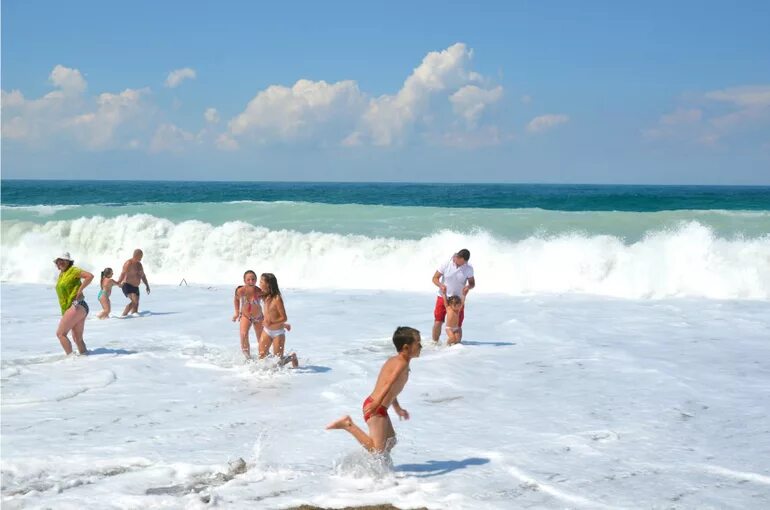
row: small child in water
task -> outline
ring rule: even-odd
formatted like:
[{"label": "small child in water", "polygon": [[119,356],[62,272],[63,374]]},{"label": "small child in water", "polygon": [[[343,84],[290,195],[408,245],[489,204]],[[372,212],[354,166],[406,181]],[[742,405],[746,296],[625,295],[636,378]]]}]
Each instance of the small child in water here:
[{"label": "small child in water", "polygon": [[104,309],[97,315],[97,318],[102,319],[108,318],[111,310],[111,306],[110,297],[113,285],[119,285],[118,282],[113,279],[112,280],[113,272],[112,268],[107,267],[101,272],[100,289],[97,295],[97,299]]},{"label": "small child in water", "polygon": [[444,297],[446,312],[446,318],[445,327],[447,335],[447,345],[452,345],[462,342],[461,312],[463,311],[466,296],[451,296],[447,297],[445,292]]}]

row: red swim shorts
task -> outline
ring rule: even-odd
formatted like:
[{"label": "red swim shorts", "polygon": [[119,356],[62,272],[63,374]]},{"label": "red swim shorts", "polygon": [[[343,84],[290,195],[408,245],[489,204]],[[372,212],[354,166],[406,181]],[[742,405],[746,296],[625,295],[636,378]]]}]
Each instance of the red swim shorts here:
[{"label": "red swim shorts", "polygon": [[369,405],[373,400],[371,396],[367,397],[362,406],[362,410],[364,410],[364,420],[367,421],[374,415],[385,417],[388,417],[387,408],[381,405],[372,413],[366,413],[365,409],[367,405]]},{"label": "red swim shorts", "polygon": [[[434,317],[435,321],[440,322],[444,322],[446,315],[446,310],[444,300],[442,296],[438,296],[436,302],[434,310]],[[458,326],[462,326],[464,318],[464,307],[460,310],[459,318],[459,322]]]}]

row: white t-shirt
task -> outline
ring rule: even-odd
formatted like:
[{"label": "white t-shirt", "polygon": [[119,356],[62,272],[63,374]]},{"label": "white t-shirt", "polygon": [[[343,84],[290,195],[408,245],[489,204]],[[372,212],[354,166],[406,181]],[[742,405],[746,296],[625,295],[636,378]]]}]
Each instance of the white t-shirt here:
[{"label": "white t-shirt", "polygon": [[[474,277],[474,271],[472,266],[466,262],[461,266],[457,266],[451,258],[447,263],[436,270],[443,275],[440,280],[447,288],[446,292],[447,296],[461,296],[463,287],[468,279]],[[442,294],[440,288],[437,293],[440,297]]]}]

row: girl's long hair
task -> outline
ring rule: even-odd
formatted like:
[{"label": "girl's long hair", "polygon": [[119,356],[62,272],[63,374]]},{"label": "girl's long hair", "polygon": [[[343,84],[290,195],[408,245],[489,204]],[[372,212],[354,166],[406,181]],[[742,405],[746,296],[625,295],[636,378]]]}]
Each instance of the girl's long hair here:
[{"label": "girl's long hair", "polygon": [[260,278],[263,278],[267,284],[268,288],[268,292],[266,294],[267,297],[275,297],[281,295],[278,284],[277,279],[274,274],[270,273],[262,273]]}]

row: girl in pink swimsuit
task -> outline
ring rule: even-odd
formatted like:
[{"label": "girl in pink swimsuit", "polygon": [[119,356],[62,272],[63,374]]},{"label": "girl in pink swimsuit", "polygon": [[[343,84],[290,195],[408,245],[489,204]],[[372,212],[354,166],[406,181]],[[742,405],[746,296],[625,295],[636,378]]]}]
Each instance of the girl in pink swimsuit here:
[{"label": "girl in pink swimsuit", "polygon": [[262,296],[262,292],[260,288],[256,286],[257,277],[255,271],[249,270],[244,273],[244,285],[236,287],[234,298],[234,303],[235,313],[232,320],[240,322],[240,339],[242,352],[247,360],[251,359],[250,351],[249,330],[253,327],[258,341],[263,331],[263,315],[260,300]]}]

